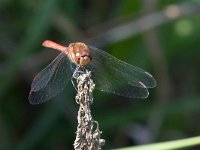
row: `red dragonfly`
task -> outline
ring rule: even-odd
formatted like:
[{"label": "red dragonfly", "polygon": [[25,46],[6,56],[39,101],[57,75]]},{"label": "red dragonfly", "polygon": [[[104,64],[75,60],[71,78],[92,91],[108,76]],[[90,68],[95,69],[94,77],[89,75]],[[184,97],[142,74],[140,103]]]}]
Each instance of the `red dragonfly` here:
[{"label": "red dragonfly", "polygon": [[[104,51],[92,46],[90,46],[80,42],[72,43],[67,47],[63,46],[51,41],[47,40],[43,42],[43,46],[55,49],[61,51],[61,52],[49,65],[36,75],[33,81],[31,86],[31,90],[29,96],[29,102],[32,104],[38,104],[43,103],[47,101],[62,91],[73,76],[74,71],[79,69],[84,68],[91,71],[95,84],[96,88],[102,91],[119,95],[130,98],[147,98],[149,94],[148,88],[152,88],[156,86],[156,82],[151,74],[141,69],[120,60],[107,53]],[[75,65],[76,69],[73,69]]]}]

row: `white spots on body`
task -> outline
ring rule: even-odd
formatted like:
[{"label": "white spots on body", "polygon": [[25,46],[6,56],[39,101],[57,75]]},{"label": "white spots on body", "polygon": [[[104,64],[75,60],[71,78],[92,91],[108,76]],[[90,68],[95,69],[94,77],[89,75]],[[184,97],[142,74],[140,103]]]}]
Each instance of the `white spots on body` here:
[{"label": "white spots on body", "polygon": [[76,57],[79,57],[80,55],[80,53],[78,51],[76,54]]}]

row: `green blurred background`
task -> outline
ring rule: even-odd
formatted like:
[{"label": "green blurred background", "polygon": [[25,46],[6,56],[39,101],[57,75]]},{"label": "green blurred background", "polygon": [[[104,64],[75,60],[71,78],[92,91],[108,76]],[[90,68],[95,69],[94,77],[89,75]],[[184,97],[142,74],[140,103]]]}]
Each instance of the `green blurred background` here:
[{"label": "green blurred background", "polygon": [[[100,128],[103,132],[102,137],[106,140],[106,144],[103,149],[109,149],[184,138],[200,135],[200,53],[200,0],[194,0],[108,0],[37,0],[33,1],[21,0],[1,0],[0,3],[0,150],[16,149],[21,150],[42,149],[55,150],[55,149],[64,150],[73,149],[72,145],[75,138],[75,134],[77,122],[76,118],[78,107],[74,99],[75,95],[75,91],[70,83],[62,93],[47,103],[33,106],[28,103],[28,96],[32,80],[36,74],[40,71],[58,55],[56,51],[42,47],[41,44],[44,40],[49,39],[66,46],[71,42],[80,41],[88,43],[104,50],[118,58],[141,68],[153,74],[157,81],[157,87],[154,89],[150,89],[150,96],[145,100],[134,100],[98,91],[94,91],[94,102],[92,106],[92,112],[94,119],[100,123]],[[200,147],[193,147],[192,149],[200,149]]]}]

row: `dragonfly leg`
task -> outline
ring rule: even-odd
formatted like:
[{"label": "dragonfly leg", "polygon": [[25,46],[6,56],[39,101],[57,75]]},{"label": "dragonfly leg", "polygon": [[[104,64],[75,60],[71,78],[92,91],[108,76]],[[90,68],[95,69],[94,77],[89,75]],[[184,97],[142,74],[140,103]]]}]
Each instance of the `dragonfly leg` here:
[{"label": "dragonfly leg", "polygon": [[84,71],[79,70],[80,68],[80,66],[77,66],[73,73],[72,78],[71,76],[71,81],[73,85],[77,92],[76,82],[78,81],[76,81],[80,75],[84,73]]},{"label": "dragonfly leg", "polygon": [[71,80],[72,84],[76,91],[77,91],[77,88],[75,84],[76,81],[73,79],[75,79],[72,75]]},{"label": "dragonfly leg", "polygon": [[79,71],[78,71],[80,67],[81,66],[77,66],[73,73],[72,77],[76,79],[78,78],[79,74],[78,75]]},{"label": "dragonfly leg", "polygon": [[85,73],[85,70],[79,70],[81,69],[85,69],[80,67],[81,66],[77,66],[73,73],[72,77],[76,79],[80,76],[80,75]]}]

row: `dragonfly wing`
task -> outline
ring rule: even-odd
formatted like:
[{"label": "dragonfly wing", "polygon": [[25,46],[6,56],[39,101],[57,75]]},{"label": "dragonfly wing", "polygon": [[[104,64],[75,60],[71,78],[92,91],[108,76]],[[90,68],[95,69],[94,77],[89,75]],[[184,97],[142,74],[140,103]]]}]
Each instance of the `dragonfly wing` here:
[{"label": "dragonfly wing", "polygon": [[95,80],[96,87],[102,91],[103,91],[131,98],[144,98],[148,97],[148,92],[147,88],[151,88],[156,86],[156,82],[154,78],[148,73],[136,67],[126,63],[120,60],[101,50],[91,46],[90,45],[92,60],[88,67],[92,72]]},{"label": "dragonfly wing", "polygon": [[62,91],[69,81],[71,77],[72,73],[70,67],[70,62],[66,54],[64,53],[60,53],[50,64],[39,73],[36,76],[33,81],[31,86],[31,90],[29,96],[29,102],[32,104],[38,104],[43,103],[47,101]]}]

